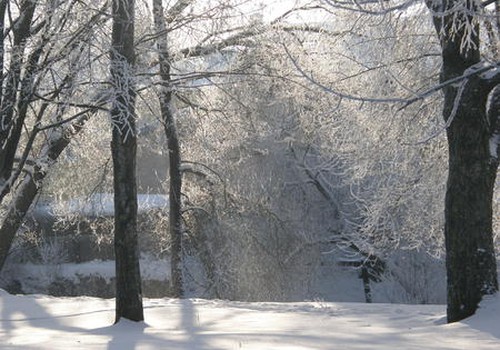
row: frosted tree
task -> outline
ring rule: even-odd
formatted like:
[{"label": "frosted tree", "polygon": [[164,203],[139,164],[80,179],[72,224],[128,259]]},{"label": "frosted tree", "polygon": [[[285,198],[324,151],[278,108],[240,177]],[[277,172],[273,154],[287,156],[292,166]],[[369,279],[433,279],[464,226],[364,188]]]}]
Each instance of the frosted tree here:
[{"label": "frosted tree", "polygon": [[[206,152],[199,149],[200,145],[194,145],[183,140],[183,136],[188,134],[182,128],[186,122],[187,116],[202,119],[219,112],[212,109],[209,91],[215,89],[225,90],[227,85],[235,84],[242,79],[239,74],[248,74],[237,68],[233,61],[249,47],[253,46],[256,37],[274,29],[278,26],[281,18],[276,19],[272,24],[257,23],[244,13],[249,2],[243,1],[220,1],[208,2],[185,0],[180,0],[165,8],[160,1],[153,1],[153,11],[154,33],[144,35],[143,45],[147,45],[150,41],[155,43],[153,51],[157,56],[152,61],[157,72],[153,73],[157,81],[151,84],[151,88],[159,99],[159,112],[166,136],[169,161],[169,193],[170,201],[169,224],[172,294],[176,296],[183,296],[182,271],[182,239],[184,230],[182,216],[183,209],[181,205],[181,193],[182,177],[184,173],[204,173],[209,169],[207,160],[198,157]],[[181,162],[181,148],[187,156],[185,161]],[[176,118],[181,118],[179,131],[176,126]],[[206,127],[211,129],[210,125],[213,121],[207,120]]]},{"label": "frosted tree", "polygon": [[[1,42],[0,59],[3,71],[0,75],[0,121],[0,173],[0,202],[8,208],[2,219],[0,231],[0,269],[5,261],[16,233],[33,201],[40,192],[43,180],[71,139],[78,133],[88,118],[103,108],[105,100],[80,87],[84,85],[97,87],[101,85],[93,77],[92,63],[99,60],[90,43],[98,38],[98,30],[107,20],[104,11],[108,6],[105,2],[95,8],[72,1],[63,3],[22,1],[17,5],[3,0],[0,7],[0,23],[6,34]],[[18,12],[18,18],[11,15]],[[67,22],[70,18],[75,20],[71,23]]]},{"label": "frosted tree", "polygon": [[154,0],[153,5],[153,14],[157,40],[160,83],[160,89],[159,94],[161,117],[167,140],[167,144],[169,163],[169,233],[171,244],[171,292],[173,297],[180,297],[183,295],[182,260],[182,226],[181,195],[182,183],[181,164],[179,140],[174,117],[174,108],[172,104],[172,97],[173,92],[170,86],[172,78],[170,73],[171,69],[171,58],[169,53],[167,24],[169,25],[194,1],[190,0],[181,0],[174,4],[169,10],[167,19],[165,19],[163,6],[161,0]]},{"label": "frosted tree", "polygon": [[[439,91],[443,92],[443,115],[448,147],[448,174],[444,212],[444,229],[446,257],[448,300],[448,322],[455,322],[475,313],[482,296],[498,291],[495,249],[493,242],[492,213],[494,186],[498,164],[497,153],[496,120],[498,113],[495,103],[488,104],[488,97],[494,86],[498,84],[497,60],[495,56],[498,34],[493,19],[498,15],[484,8],[492,2],[460,0],[443,1],[438,0],[427,2],[439,42],[442,62],[440,80],[433,86],[426,85],[406,90],[406,96],[398,96],[390,93],[376,98],[324,87],[338,97],[361,102],[394,103],[406,106],[425,99]],[[390,16],[394,12],[396,17],[399,11],[408,14],[420,5],[414,1],[395,1],[382,5],[369,2],[351,4],[325,0],[324,2],[332,8],[370,16]],[[391,81],[401,82],[398,76],[392,76]],[[480,35],[484,28],[489,36]],[[494,95],[489,101],[496,101]]]},{"label": "frosted tree", "polygon": [[489,93],[498,82],[499,74],[480,74],[481,67],[490,72],[491,63],[485,63],[482,49],[479,21],[482,14],[480,2],[464,0],[431,1],[427,3],[432,15],[437,34],[440,40],[442,52],[441,82],[444,86],[443,116],[448,124],[447,135],[449,150],[449,167],[445,208],[445,220],[446,258],[448,282],[448,306],[447,313],[449,322],[458,321],[474,314],[483,296],[498,291],[496,256],[493,242],[492,215],[493,193],[498,166],[496,129],[497,119],[500,115],[497,104],[491,104],[492,109],[487,114],[487,101]]}]

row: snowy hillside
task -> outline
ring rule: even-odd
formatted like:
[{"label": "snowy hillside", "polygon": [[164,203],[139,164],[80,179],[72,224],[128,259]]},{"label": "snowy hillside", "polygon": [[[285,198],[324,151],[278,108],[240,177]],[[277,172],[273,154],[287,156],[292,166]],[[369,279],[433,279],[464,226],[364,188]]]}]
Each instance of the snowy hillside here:
[{"label": "snowy hillside", "polygon": [[113,299],[79,298],[59,298],[43,296],[13,296],[2,291],[0,295],[0,344],[2,349],[120,349],[174,349],[178,350],[241,349],[269,350],[274,349],[298,350],[303,349],[368,349],[372,350],[411,349],[500,349],[500,297],[492,297],[484,302],[477,315],[466,321],[450,325],[444,324],[445,308],[439,305],[405,305],[311,302],[299,303],[249,303],[201,300],[197,299],[178,300],[166,299],[149,299],[145,301],[146,324],[138,324],[127,321],[112,326],[114,315],[114,304]]}]

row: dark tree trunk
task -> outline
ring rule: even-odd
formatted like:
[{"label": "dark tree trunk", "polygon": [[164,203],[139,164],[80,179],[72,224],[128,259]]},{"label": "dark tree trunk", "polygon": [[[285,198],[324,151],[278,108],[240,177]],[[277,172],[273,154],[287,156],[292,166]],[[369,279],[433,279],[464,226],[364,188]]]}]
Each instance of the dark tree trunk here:
[{"label": "dark tree trunk", "polygon": [[[5,24],[4,24],[7,5],[8,0],[0,0],[0,33],[3,33],[5,28]],[[4,67],[5,51],[4,41],[2,39],[0,42],[0,67]],[[4,73],[3,69],[0,68],[0,107],[2,104],[3,96],[4,90],[3,92]]]},{"label": "dark tree trunk", "polygon": [[[449,84],[444,90],[444,102],[443,117],[449,124],[447,132],[449,151],[449,168],[445,207],[445,236],[448,298],[447,314],[448,322],[458,321],[474,314],[483,296],[497,291],[498,287],[492,225],[492,200],[498,160],[492,156],[490,149],[490,140],[494,131],[491,127],[491,122],[487,119],[486,106],[487,98],[492,86],[477,75],[465,80],[460,84]],[[466,0],[443,0],[441,4],[428,3],[434,15],[434,23],[441,42],[442,52],[442,61],[441,83],[462,76],[470,68],[480,62],[479,28],[476,24],[473,33],[464,32],[466,22],[473,23],[474,5]],[[455,6],[461,2],[469,11],[453,17]],[[468,34],[469,46],[463,45]],[[461,29],[452,31],[453,26]]]},{"label": "dark tree trunk", "polygon": [[[182,228],[181,195],[182,184],[181,161],[179,142],[175,123],[175,119],[172,104],[172,92],[170,84],[171,79],[170,72],[170,58],[168,52],[166,22],[163,12],[162,0],[154,0],[154,19],[156,30],[158,34],[158,45],[159,55],[160,75],[162,82],[159,95],[162,121],[167,139],[169,162],[169,232],[171,243],[171,292],[173,297],[179,298],[183,296],[182,257]],[[173,6],[175,12],[180,12],[191,2],[189,1],[181,0]]]},{"label": "dark tree trunk", "polygon": [[133,321],[140,321],[144,320],[143,311],[137,228],[136,146],[135,107],[135,93],[133,83],[134,49],[134,0],[113,0],[113,18],[111,64],[111,74],[114,93],[113,105],[111,110],[112,132],[111,148],[112,152],[114,176],[115,244],[116,270],[116,323],[123,317]]},{"label": "dark tree trunk", "polygon": [[[485,109],[487,92],[479,86],[478,79],[471,79],[460,100],[456,114],[447,132],[449,151],[449,169],[445,208],[445,220],[446,260],[448,285],[448,322],[458,321],[474,314],[482,297],[487,294],[492,294],[498,290],[495,252],[493,241],[492,218],[492,201],[497,167],[499,163],[491,158],[489,144],[491,134],[486,121]],[[445,100],[445,111],[451,109],[453,103],[447,92]]]},{"label": "dark tree trunk", "polygon": [[[169,231],[171,242],[171,289],[173,297],[181,298],[183,295],[183,279],[182,272],[183,268],[182,257],[182,224],[181,199],[182,177],[180,167],[181,163],[179,143],[177,138],[177,134],[173,117],[172,112],[168,106],[164,106],[162,110],[163,119],[165,132],[168,138],[169,164]],[[168,112],[163,110],[168,108]]]}]

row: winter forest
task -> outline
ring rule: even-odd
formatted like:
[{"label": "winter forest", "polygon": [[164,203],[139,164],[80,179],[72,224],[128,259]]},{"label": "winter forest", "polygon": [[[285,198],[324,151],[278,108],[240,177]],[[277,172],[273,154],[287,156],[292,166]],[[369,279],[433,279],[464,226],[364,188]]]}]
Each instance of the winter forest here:
[{"label": "winter forest", "polygon": [[[494,0],[37,0],[0,0],[0,249],[0,347],[40,349],[75,348],[68,337],[56,345],[40,330],[96,337],[82,349],[106,348],[97,338],[111,335],[107,349],[333,349],[339,338],[321,338],[341,325],[332,319],[303,338],[292,338],[310,324],[337,313],[345,318],[364,314],[371,328],[380,326],[379,317],[401,312],[407,317],[394,334],[425,324],[425,331],[412,331],[406,348],[453,349],[470,344],[457,336],[474,330],[472,348],[493,349],[499,345],[500,329],[483,327],[499,321],[500,305],[497,263],[500,252],[500,190],[496,187],[500,139],[500,1]],[[247,321],[254,317],[283,328],[265,342],[247,329],[244,338],[206,338],[208,332],[229,332],[234,325],[214,320],[227,314]],[[396,336],[385,334],[378,347],[343,339],[343,349],[401,349]],[[153,324],[162,317],[171,320],[186,311],[198,321],[162,333]],[[16,321],[19,329],[32,330],[41,343],[16,335]],[[103,323],[99,330],[81,331],[77,321]],[[444,343],[417,343],[433,334],[450,337]],[[100,321],[80,319],[104,310],[108,313]],[[175,338],[189,328],[187,343]],[[138,324],[150,325],[150,333],[138,331]],[[293,327],[287,322],[298,314],[302,317]],[[159,308],[175,308],[164,315]],[[71,325],[57,320],[71,317]]]}]

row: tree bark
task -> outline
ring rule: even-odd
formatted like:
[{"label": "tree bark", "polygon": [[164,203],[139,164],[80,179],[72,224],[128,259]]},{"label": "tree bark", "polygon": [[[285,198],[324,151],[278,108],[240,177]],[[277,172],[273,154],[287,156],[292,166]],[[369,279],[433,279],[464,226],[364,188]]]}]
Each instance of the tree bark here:
[{"label": "tree bark", "polygon": [[[0,0],[0,33],[4,33],[5,25],[5,16],[7,8],[7,4],[8,0]],[[4,67],[5,55],[5,45],[3,40],[1,40],[0,43],[0,67]],[[3,91],[4,77],[4,73],[3,69],[0,69],[0,106],[2,105],[3,97],[4,89]],[[2,129],[1,127],[0,130]]]},{"label": "tree bark", "polygon": [[134,321],[144,321],[142,298],[142,292],[140,271],[137,226],[136,150],[137,146],[135,120],[135,93],[133,81],[134,73],[134,0],[113,0],[113,18],[111,64],[111,74],[114,97],[110,114],[112,123],[112,135],[111,148],[113,161],[114,179],[114,203],[115,217],[114,240],[116,263],[116,315],[115,322],[119,321],[122,317]]},{"label": "tree bark", "polygon": [[[492,218],[492,207],[494,186],[498,162],[491,159],[489,144],[491,134],[486,122],[485,104],[488,92],[481,88],[474,78],[466,84],[471,86],[465,90],[463,97],[459,99],[459,106],[453,121],[447,131],[449,151],[449,169],[445,207],[445,230],[448,301],[447,317],[449,322],[458,321],[474,314],[482,297],[487,294],[494,294],[498,289],[495,251],[493,241]],[[449,110],[452,103],[448,91],[445,95],[445,110]]]},{"label": "tree bark", "polygon": [[[493,132],[486,112],[487,98],[492,86],[478,76],[473,76],[459,85],[450,84],[444,88],[444,99],[443,116],[449,125],[447,132],[449,151],[449,169],[445,205],[445,235],[447,278],[447,314],[448,322],[459,321],[474,314],[483,296],[498,291],[495,251],[493,241],[492,218],[492,200],[498,162],[492,155],[490,149],[490,142]],[[441,42],[442,54],[441,83],[462,76],[467,70],[480,62],[479,27],[473,20],[475,5],[467,0],[444,0],[439,4],[427,3],[433,14],[434,24]],[[467,26],[472,26],[473,30],[466,33]],[[456,11],[464,11],[457,15]]]}]

